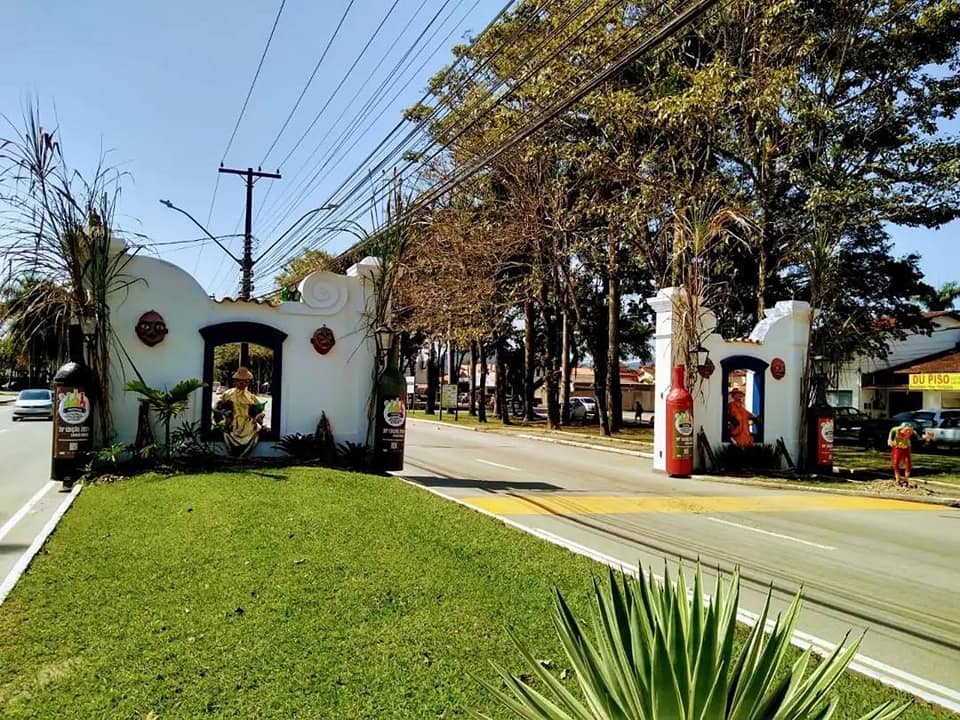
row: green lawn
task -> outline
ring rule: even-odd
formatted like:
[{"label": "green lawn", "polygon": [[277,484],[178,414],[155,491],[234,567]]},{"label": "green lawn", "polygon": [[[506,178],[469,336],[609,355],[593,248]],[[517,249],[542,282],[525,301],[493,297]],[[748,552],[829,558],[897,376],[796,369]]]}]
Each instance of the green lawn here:
[{"label": "green lawn", "polygon": [[[578,614],[585,611],[591,573],[603,572],[596,564],[393,479],[311,469],[139,479],[85,489],[30,570],[0,610],[0,714],[5,718],[187,718],[456,718],[473,708],[505,718],[471,675],[494,677],[488,661],[495,659],[518,671],[524,669],[504,630],[510,626],[539,657],[564,666],[547,614],[553,585],[561,588]],[[863,678],[848,676],[840,682],[841,717],[854,717],[895,693]],[[944,718],[950,715],[919,704],[909,711],[909,718]]]}]

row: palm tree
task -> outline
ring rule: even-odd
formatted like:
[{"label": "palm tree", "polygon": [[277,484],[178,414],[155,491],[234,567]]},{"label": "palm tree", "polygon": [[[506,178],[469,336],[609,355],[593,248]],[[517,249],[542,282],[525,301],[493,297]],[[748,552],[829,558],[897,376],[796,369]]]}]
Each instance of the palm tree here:
[{"label": "palm tree", "polygon": [[0,310],[0,320],[6,327],[8,337],[12,347],[20,349],[27,357],[31,385],[41,384],[49,380],[50,369],[60,364],[66,356],[67,333],[71,315],[69,294],[66,289],[51,280],[29,277],[6,288]]},{"label": "palm tree", "polygon": [[144,400],[156,413],[164,427],[164,446],[166,458],[170,458],[170,428],[172,419],[186,411],[189,406],[189,396],[196,390],[201,388],[205,385],[201,380],[194,378],[181,381],[170,390],[160,390],[149,387],[140,379],[128,382],[124,387],[126,391],[138,393],[143,396]]}]

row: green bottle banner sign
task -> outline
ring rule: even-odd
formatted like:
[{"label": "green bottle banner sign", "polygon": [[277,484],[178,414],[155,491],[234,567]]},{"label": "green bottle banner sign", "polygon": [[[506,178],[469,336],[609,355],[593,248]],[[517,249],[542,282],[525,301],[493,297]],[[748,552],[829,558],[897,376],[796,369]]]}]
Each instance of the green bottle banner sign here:
[{"label": "green bottle banner sign", "polygon": [[381,470],[399,470],[403,469],[406,413],[406,382],[400,372],[394,356],[391,356],[390,363],[381,376],[378,384],[375,435],[375,466]]}]

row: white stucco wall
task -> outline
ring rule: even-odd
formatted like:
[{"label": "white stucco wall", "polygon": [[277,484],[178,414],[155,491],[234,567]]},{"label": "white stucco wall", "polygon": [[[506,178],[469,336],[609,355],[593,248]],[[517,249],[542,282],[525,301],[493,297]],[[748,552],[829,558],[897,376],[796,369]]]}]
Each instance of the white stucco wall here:
[{"label": "white stucco wall", "polygon": [[[138,397],[121,389],[127,381],[136,377],[130,365],[134,364],[150,387],[168,388],[187,378],[203,378],[204,341],[199,331],[206,326],[229,322],[256,322],[287,333],[283,346],[280,434],[313,432],[323,410],[331,422],[336,442],[365,442],[367,426],[366,412],[375,360],[375,341],[367,337],[365,312],[372,293],[371,274],[377,271],[376,261],[367,260],[355,266],[345,275],[322,272],[312,274],[301,283],[302,301],[271,306],[252,302],[212,301],[192,276],[171,263],[151,257],[134,256],[123,271],[133,283],[110,298],[111,324],[120,346],[111,355],[111,401],[117,440],[131,444],[137,435]],[[134,332],[139,316],[152,309],[163,317],[169,331],[163,342],[151,348],[142,343]],[[332,329],[337,342],[327,355],[319,355],[309,343],[314,331],[324,325]],[[191,395],[191,407],[182,419],[196,421],[201,416],[201,390]],[[272,440],[261,440],[254,454],[275,454]]]},{"label": "white stucco wall", "polygon": [[[806,302],[782,301],[767,311],[747,340],[726,340],[713,330],[716,326],[715,318],[707,310],[702,318],[703,327],[709,334],[702,342],[717,369],[710,379],[702,379],[697,388],[689,389],[694,397],[694,421],[696,435],[703,429],[712,447],[720,446],[722,437],[724,401],[722,360],[739,355],[751,356],[767,363],[764,399],[764,443],[772,445],[781,437],[795,463],[799,457],[799,427],[801,416],[801,374],[805,364],[810,309]],[[673,298],[678,289],[666,288],[647,301],[657,314],[654,335],[656,370],[653,468],[662,471],[666,469],[666,396],[670,389],[673,351]],[[775,357],[784,360],[787,374],[778,381],[770,374],[769,365]],[[698,447],[695,451],[695,467],[702,468],[704,463]]]}]

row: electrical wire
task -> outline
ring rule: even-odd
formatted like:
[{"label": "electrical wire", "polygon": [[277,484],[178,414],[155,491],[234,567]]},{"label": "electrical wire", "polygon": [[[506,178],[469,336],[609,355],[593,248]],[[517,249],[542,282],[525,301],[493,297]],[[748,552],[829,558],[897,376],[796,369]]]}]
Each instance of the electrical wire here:
[{"label": "electrical wire", "polygon": [[[419,6],[396,37],[391,45],[365,80],[361,83],[361,87],[366,87],[413,22],[430,0],[422,0]],[[271,183],[268,188],[268,194],[260,204],[254,217],[254,223],[258,225],[261,214],[266,206],[270,190],[275,185]],[[289,181],[296,183],[300,176],[302,171],[313,157],[323,143],[321,142],[296,173]],[[331,127],[336,127],[359,96],[356,93],[342,111]]]},{"label": "electrical wire", "polygon": [[[507,47],[515,41],[511,37],[504,41],[481,62],[475,65],[451,92],[456,92],[468,86],[478,74],[484,70],[496,57],[504,53]],[[398,133],[409,123],[405,120],[400,120],[388,134],[366,157],[331,196],[331,198],[341,191],[353,177],[363,170],[368,162]],[[389,157],[393,157],[420,133],[425,131],[429,125],[441,112],[442,103],[438,103],[429,116],[423,119],[409,132],[392,152]],[[505,15],[517,0],[509,0],[474,40],[471,44],[475,46]],[[556,0],[546,0],[531,13],[516,34],[521,34],[548,5]],[[316,181],[324,166],[336,158],[336,152],[341,143],[342,134],[334,144],[333,154],[328,154],[327,158],[314,174],[309,183]],[[466,62],[468,55],[464,52],[446,71],[453,72],[460,63]],[[366,134],[372,126],[371,123],[345,152],[349,152]],[[417,104],[423,104],[433,94],[427,91]],[[360,118],[359,114],[349,132],[353,132],[359,126]],[[301,193],[301,197],[309,189],[308,185]],[[419,73],[423,65],[416,71]]]},{"label": "electrical wire", "polygon": [[[678,31],[705,13],[718,0],[698,0],[690,4],[633,48],[627,48],[606,64],[602,70],[586,80],[571,94],[554,104],[530,123],[486,155],[478,159],[422,195],[401,214],[404,219],[414,213],[420,212],[430,204],[469,179],[485,166],[530,136],[564,111],[621,71],[630,63],[659,46]],[[339,256],[341,257],[360,248],[365,243],[361,241]]]},{"label": "electrical wire", "polygon": [[[517,64],[522,67],[542,53],[544,57],[537,63],[520,79],[512,83],[507,90],[500,92],[502,86],[508,83],[509,78],[502,78],[491,91],[494,101],[489,107],[473,112],[474,118],[443,144],[431,158],[435,157],[448,147],[478,122],[488,112],[501,103],[522,85],[597,22],[616,5],[620,4],[625,0],[611,0],[587,20],[581,27],[577,28],[557,46],[544,51],[554,38],[548,37],[526,54]],[[582,0],[559,24],[564,27],[571,27],[586,11],[592,0]],[[367,174],[379,172],[399,153],[412,136],[417,134],[419,127],[407,136],[400,146],[396,147],[373,168]],[[366,178],[361,178],[347,194],[346,198],[352,197],[367,184]],[[340,205],[345,201],[336,196],[346,185],[348,178],[331,196],[331,200],[338,200]],[[293,252],[308,237],[309,230],[305,230],[304,235],[289,252]],[[402,177],[406,170],[418,161],[410,160],[398,174]],[[374,196],[366,205],[371,206],[377,201]],[[318,226],[324,219],[317,219],[314,225]],[[353,173],[350,177],[355,177],[359,170]],[[438,103],[438,107],[442,107],[444,103]]]},{"label": "electrical wire", "polygon": [[266,161],[280,139],[307,92],[345,21],[350,11],[354,4],[355,0],[349,0],[347,5],[333,33],[327,43],[312,71],[306,83],[300,93],[293,107],[287,116],[280,130],[274,138],[260,163],[261,167],[266,165]]},{"label": "electrical wire", "polygon": [[[334,160],[338,153],[342,156],[356,145],[360,138],[347,148],[342,147],[372,110],[372,109],[403,77],[404,73],[439,32],[447,21],[465,0],[460,0],[434,31],[423,47],[410,57],[411,52],[415,49],[450,1],[447,0],[422,31],[366,102],[348,126],[332,144],[325,155],[320,158],[314,166],[313,176],[298,183],[297,179],[303,175],[303,171],[327,140],[327,138],[321,141],[302,165],[293,179],[292,199],[288,198],[286,207],[278,213],[279,205],[275,205],[270,221],[273,225],[267,236],[272,235],[288,216],[299,208],[315,181],[320,173]],[[481,0],[475,0],[472,6],[453,27],[442,41],[421,65],[414,74],[415,77],[436,53],[444,48],[445,44],[477,6]],[[409,78],[406,83],[384,106],[390,107],[402,93],[413,82],[413,78]],[[336,127],[345,115],[348,105],[330,128]],[[375,124],[381,117],[376,117],[367,128]],[[369,83],[372,73],[365,83]]]},{"label": "electrical wire", "polygon": [[[284,8],[286,0],[281,0],[279,7],[252,80],[231,134],[224,151],[221,161],[222,166],[234,140],[260,73]],[[209,226],[215,203],[221,173],[217,173],[217,177],[206,223]]]}]

